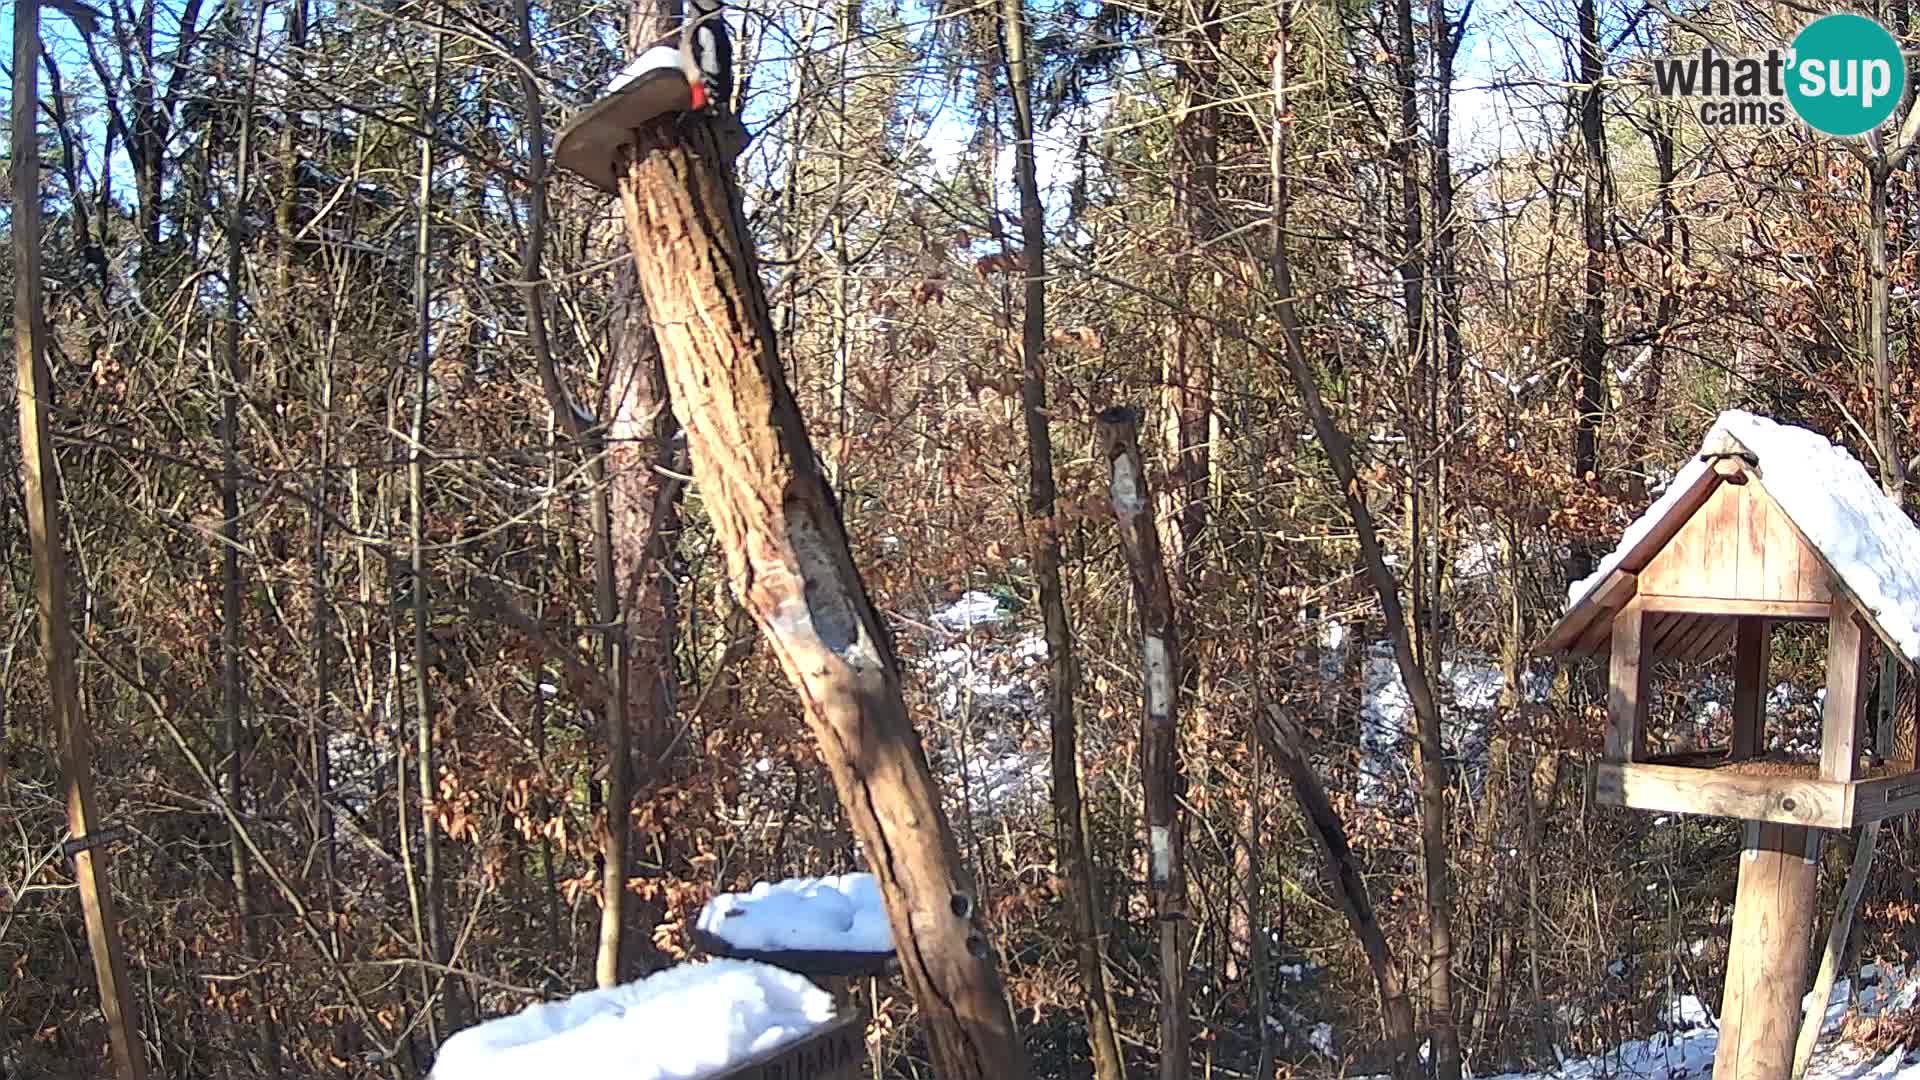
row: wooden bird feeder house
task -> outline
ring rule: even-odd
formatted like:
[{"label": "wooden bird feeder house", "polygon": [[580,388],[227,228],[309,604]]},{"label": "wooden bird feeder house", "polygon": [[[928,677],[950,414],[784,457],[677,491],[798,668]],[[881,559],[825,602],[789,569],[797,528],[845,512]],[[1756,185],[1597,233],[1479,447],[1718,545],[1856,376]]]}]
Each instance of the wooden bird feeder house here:
[{"label": "wooden bird feeder house", "polygon": [[[1535,651],[1607,659],[1609,727],[1593,781],[1598,801],[1642,810],[1739,818],[1746,824],[1715,1080],[1783,1080],[1790,1072],[1806,975],[1820,829],[1839,830],[1920,809],[1920,772],[1915,772],[1912,731],[1889,758],[1869,754],[1865,739],[1867,673],[1878,668],[1882,649],[1911,670],[1920,658],[1920,531],[1847,452],[1813,432],[1737,411],[1721,414],[1693,459],[1590,577],[1571,587],[1569,608]],[[1649,752],[1650,677],[1658,660],[1713,660],[1732,650],[1734,681],[1730,738],[1725,746],[1670,753]],[[1771,631],[1782,622],[1825,626],[1825,693],[1817,755],[1770,749],[1766,710]]]},{"label": "wooden bird feeder house", "polygon": [[[1839,830],[1920,809],[1920,781],[1912,760],[1873,760],[1862,737],[1866,709],[1865,678],[1885,649],[1910,668],[1915,662],[1915,587],[1920,587],[1920,531],[1875,486],[1859,463],[1815,433],[1732,412],[1716,425],[1701,451],[1592,577],[1575,586],[1573,603],[1536,650],[1608,659],[1608,729],[1594,784],[1600,802],[1646,810],[1710,815]],[[1731,649],[1734,655],[1731,745],[1700,751],[1651,755],[1646,733],[1651,670],[1659,660],[1709,661]],[[1767,752],[1766,708],[1771,631],[1780,623],[1814,623],[1827,627],[1825,700],[1818,759]],[[1808,458],[1807,436],[1825,448],[1824,460]]]}]

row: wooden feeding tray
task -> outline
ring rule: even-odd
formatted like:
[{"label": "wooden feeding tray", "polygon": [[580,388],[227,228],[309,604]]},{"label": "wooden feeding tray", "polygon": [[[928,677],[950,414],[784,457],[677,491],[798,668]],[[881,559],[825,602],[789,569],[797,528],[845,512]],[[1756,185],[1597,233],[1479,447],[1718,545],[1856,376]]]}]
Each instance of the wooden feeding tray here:
[{"label": "wooden feeding tray", "polygon": [[888,976],[899,973],[900,968],[895,952],[815,950],[753,950],[736,948],[723,939],[707,931],[695,928],[691,934],[694,944],[709,955],[761,962],[818,980]]},{"label": "wooden feeding tray", "polygon": [[768,1051],[722,1073],[713,1074],[707,1080],[853,1080],[864,1075],[867,1059],[865,1044],[865,1015],[851,1010],[844,1012],[822,1029],[803,1040]]},{"label": "wooden feeding tray", "polygon": [[1595,796],[1600,803],[1658,812],[1700,814],[1840,830],[1920,809],[1920,772],[1882,765],[1863,770],[1853,782],[1821,779],[1819,761],[1772,754],[1732,761],[1724,752],[1660,755],[1641,762],[1604,761],[1595,765]]}]

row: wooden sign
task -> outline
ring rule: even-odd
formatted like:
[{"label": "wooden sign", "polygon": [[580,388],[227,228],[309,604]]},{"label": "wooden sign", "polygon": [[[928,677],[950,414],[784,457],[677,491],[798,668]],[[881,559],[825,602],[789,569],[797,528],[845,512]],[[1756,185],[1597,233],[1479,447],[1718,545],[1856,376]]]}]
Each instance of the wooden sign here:
[{"label": "wooden sign", "polygon": [[801,1041],[780,1047],[716,1076],[710,1080],[856,1080],[866,1074],[865,1013],[854,1011],[845,1014],[820,1031]]}]

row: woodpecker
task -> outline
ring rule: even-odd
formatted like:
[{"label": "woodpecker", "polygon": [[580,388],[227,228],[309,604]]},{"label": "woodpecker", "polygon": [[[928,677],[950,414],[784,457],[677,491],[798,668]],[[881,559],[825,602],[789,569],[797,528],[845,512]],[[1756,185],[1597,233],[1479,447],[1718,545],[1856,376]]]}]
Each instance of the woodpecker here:
[{"label": "woodpecker", "polygon": [[680,46],[680,65],[691,86],[691,110],[698,111],[713,105],[724,107],[730,102],[733,82],[732,69],[732,50],[720,0],[685,0]]}]

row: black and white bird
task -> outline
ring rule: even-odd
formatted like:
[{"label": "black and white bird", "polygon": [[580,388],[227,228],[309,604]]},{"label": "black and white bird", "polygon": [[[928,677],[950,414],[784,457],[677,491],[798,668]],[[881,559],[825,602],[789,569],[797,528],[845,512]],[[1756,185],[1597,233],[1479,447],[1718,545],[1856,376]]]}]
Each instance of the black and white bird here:
[{"label": "black and white bird", "polygon": [[720,0],[685,0],[680,46],[680,65],[691,86],[692,110],[699,111],[711,105],[727,106],[731,99],[733,85],[732,48]]}]

